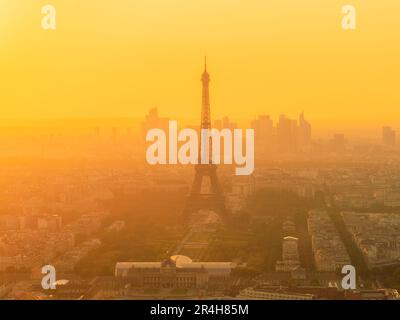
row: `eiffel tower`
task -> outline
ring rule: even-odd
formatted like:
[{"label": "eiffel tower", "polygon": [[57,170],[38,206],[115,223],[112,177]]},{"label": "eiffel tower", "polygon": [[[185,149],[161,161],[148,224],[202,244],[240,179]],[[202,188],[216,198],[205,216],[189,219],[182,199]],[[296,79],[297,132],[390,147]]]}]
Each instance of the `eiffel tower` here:
[{"label": "eiffel tower", "polygon": [[[184,219],[188,220],[192,214],[200,210],[211,210],[217,213],[223,219],[225,215],[225,202],[223,194],[217,175],[217,166],[212,164],[211,139],[208,141],[202,141],[202,137],[200,134],[200,149],[203,144],[209,144],[209,160],[207,164],[201,163],[201,149],[199,152],[199,162],[195,166],[195,175],[191,191],[186,201],[184,212]],[[202,99],[201,122],[200,129],[207,129],[211,130],[211,118],[209,92],[209,87],[210,77],[207,71],[207,64],[205,59],[205,68],[202,77]],[[202,190],[204,180],[208,178],[211,185],[207,193]]]}]

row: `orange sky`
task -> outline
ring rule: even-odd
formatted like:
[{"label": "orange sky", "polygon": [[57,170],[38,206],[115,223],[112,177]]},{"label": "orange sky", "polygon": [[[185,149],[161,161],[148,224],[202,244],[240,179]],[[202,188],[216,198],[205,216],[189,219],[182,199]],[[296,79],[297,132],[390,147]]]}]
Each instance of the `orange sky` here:
[{"label": "orange sky", "polygon": [[[349,2],[334,0],[325,1],[315,0],[116,0],[63,0],[0,0],[0,104],[3,123],[11,124],[19,119],[69,118],[80,117],[100,118],[105,117],[142,117],[150,107],[157,106],[161,114],[174,118],[196,118],[200,115],[201,89],[200,77],[203,66],[203,56],[207,53],[211,78],[211,104],[214,118],[227,115],[236,120],[249,120],[261,113],[270,114],[275,120],[281,112],[293,118],[302,110],[315,127],[351,127],[363,128],[389,125],[400,127],[400,93],[399,86],[400,64],[400,2],[395,0],[355,0],[350,2],[358,9],[357,31],[345,31],[341,29],[341,7]],[[58,17],[56,31],[44,31],[41,27],[41,6],[48,3],[56,5]]]}]

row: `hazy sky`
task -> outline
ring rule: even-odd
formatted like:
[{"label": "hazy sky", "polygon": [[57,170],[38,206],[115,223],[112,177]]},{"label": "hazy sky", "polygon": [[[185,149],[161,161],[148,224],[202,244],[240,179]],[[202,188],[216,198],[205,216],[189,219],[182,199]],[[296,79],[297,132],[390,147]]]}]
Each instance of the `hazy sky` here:
[{"label": "hazy sky", "polygon": [[[301,110],[317,126],[335,126],[380,127],[386,124],[400,127],[400,0],[351,0],[357,9],[357,31],[346,31],[341,28],[342,6],[350,2],[335,0],[92,0],[0,0],[0,102],[2,119],[19,118],[86,117],[142,117],[150,107],[157,106],[161,114],[174,118],[195,118],[200,116],[201,90],[200,78],[205,54],[208,58],[208,68],[211,75],[211,104],[214,118],[227,115],[236,120],[251,119],[262,112],[277,118],[281,112],[295,118]],[[41,7],[49,3],[57,7],[57,31],[46,31],[41,28]]]}]

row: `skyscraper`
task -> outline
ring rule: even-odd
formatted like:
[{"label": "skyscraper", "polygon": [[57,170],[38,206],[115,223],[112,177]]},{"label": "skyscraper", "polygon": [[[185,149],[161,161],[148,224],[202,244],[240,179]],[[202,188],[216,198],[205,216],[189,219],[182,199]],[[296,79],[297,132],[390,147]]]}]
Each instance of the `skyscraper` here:
[{"label": "skyscraper", "polygon": [[221,119],[215,120],[214,123],[213,128],[220,130],[225,129],[233,130],[237,128],[237,123],[231,122],[229,118],[226,116]]},{"label": "skyscraper", "polygon": [[344,152],[346,148],[346,141],[345,136],[346,135],[342,134],[337,133],[339,134],[334,134],[333,139],[331,142],[331,147],[332,151],[339,153]]},{"label": "skyscraper", "polygon": [[278,150],[282,152],[294,152],[297,147],[297,121],[287,118],[285,115],[281,115],[278,122],[277,127],[277,136]]},{"label": "skyscraper", "polygon": [[305,120],[304,116],[304,112],[303,112],[299,115],[298,128],[298,142],[299,146],[308,146],[311,142],[311,127],[310,123]]},{"label": "skyscraper", "polygon": [[255,148],[257,151],[257,156],[263,158],[273,151],[275,144],[275,140],[273,122],[269,115],[259,115],[257,119],[251,122],[251,126],[255,133]]},{"label": "skyscraper", "polygon": [[157,108],[151,108],[145,118],[145,120],[142,124],[142,135],[145,140],[146,135],[148,131],[154,128],[159,128],[168,132],[169,126],[169,119],[167,118],[159,117],[158,110]]},{"label": "skyscraper", "polygon": [[396,143],[396,132],[391,127],[385,126],[387,127],[383,127],[382,132],[382,141],[384,145],[390,146],[394,146]]}]

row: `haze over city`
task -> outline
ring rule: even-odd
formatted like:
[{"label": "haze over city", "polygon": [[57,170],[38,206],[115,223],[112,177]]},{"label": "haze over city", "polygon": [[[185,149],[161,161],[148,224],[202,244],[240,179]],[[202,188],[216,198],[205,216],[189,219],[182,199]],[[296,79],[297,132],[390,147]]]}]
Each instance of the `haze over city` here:
[{"label": "haze over city", "polygon": [[[398,89],[399,61],[400,3],[392,1],[353,0],[353,6],[334,0],[324,3],[314,0],[201,0],[127,0],[105,1],[52,0],[45,6],[42,1],[0,0],[0,107],[0,300],[149,300],[158,315],[162,314],[159,301],[168,304],[172,300],[233,301],[245,315],[251,300],[400,300],[400,93]],[[232,303],[223,312],[234,310]]]},{"label": "haze over city", "polygon": [[396,11],[400,4],[389,0],[376,1],[354,1],[354,5],[360,4],[356,31],[344,32],[340,26],[342,1],[334,0],[321,6],[314,1],[226,1],[120,1],[53,1],[59,12],[56,32],[43,32],[37,22],[40,18],[40,1],[2,0],[0,15],[1,26],[0,65],[2,69],[1,88],[2,121],[9,125],[24,119],[105,118],[141,118],[150,107],[159,107],[160,113],[177,120],[197,121],[199,96],[198,83],[202,63],[200,58],[207,54],[212,74],[214,117],[219,118],[226,115],[238,122],[248,123],[259,114],[267,113],[275,120],[282,113],[294,118],[303,110],[312,123],[317,134],[330,134],[336,130],[358,136],[377,134],[384,125],[400,127],[398,120],[400,99],[397,88],[397,75],[400,71],[398,33],[400,29]]}]

